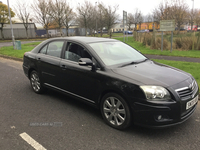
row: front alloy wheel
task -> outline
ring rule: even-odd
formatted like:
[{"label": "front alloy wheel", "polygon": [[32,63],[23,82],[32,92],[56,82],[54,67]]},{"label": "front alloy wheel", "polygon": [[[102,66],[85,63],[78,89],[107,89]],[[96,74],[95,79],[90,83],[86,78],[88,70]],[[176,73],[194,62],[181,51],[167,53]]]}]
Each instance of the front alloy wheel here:
[{"label": "front alloy wheel", "polygon": [[43,91],[43,87],[42,87],[38,73],[36,71],[32,71],[30,76],[30,80],[31,86],[34,91],[34,92],[38,93],[42,93]]},{"label": "front alloy wheel", "polygon": [[117,129],[123,129],[127,128],[130,124],[131,120],[130,110],[127,104],[124,99],[120,96],[114,93],[109,93],[111,94],[107,94],[103,97],[101,105],[101,112],[103,117],[107,124],[108,124],[113,127]]}]

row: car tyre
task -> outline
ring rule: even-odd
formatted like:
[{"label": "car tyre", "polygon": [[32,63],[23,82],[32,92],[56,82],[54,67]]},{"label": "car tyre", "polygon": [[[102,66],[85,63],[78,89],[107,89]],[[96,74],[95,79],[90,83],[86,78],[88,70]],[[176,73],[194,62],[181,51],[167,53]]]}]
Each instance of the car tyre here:
[{"label": "car tyre", "polygon": [[39,94],[44,92],[44,87],[42,86],[40,78],[38,73],[34,70],[34,71],[31,72],[30,77],[30,83],[32,88],[34,92]]},{"label": "car tyre", "polygon": [[113,93],[109,93],[104,96],[103,96],[100,107],[102,116],[106,123],[110,126],[116,129],[121,130],[125,129],[130,126],[132,118],[131,115],[130,109],[126,102],[122,97],[117,94]]}]

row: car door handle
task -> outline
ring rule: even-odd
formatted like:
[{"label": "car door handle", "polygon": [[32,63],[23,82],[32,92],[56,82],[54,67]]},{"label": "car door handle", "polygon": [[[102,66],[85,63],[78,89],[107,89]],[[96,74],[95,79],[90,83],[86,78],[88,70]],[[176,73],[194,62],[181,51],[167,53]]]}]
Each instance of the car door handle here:
[{"label": "car door handle", "polygon": [[66,65],[61,65],[62,70],[65,70],[67,68]]},{"label": "car door handle", "polygon": [[37,58],[37,60],[41,60],[41,58]]}]

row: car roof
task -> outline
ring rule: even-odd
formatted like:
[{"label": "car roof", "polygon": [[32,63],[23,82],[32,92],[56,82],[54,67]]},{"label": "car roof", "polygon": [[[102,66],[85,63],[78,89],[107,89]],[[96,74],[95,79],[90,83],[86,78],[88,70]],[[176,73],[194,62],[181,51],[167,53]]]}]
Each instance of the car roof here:
[{"label": "car roof", "polygon": [[64,39],[72,41],[75,41],[87,44],[89,43],[104,42],[120,42],[118,40],[106,38],[92,37],[78,36],[74,36],[70,37],[66,37],[52,38],[48,40],[51,41],[57,39]]},{"label": "car roof", "polygon": [[79,36],[74,36],[70,37],[62,37],[52,38],[44,41],[34,48],[31,52],[36,53],[38,53],[39,49],[41,49],[41,47],[49,42],[56,40],[67,40],[73,42],[78,42],[84,45],[85,44],[93,43],[104,42],[121,42],[119,41],[114,39],[106,38],[91,37]]}]

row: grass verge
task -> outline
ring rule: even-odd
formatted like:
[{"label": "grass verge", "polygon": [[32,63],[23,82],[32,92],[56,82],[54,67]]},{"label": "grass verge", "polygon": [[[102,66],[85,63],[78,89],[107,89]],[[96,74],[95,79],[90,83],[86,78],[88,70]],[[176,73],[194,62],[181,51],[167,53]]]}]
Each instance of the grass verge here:
[{"label": "grass verge", "polygon": [[168,65],[182,70],[191,74],[196,80],[198,84],[199,85],[200,85],[200,81],[199,70],[196,68],[200,68],[200,63],[188,62],[174,61],[164,60],[152,59],[156,62]]},{"label": "grass verge", "polygon": [[[148,47],[139,42],[135,41],[134,41],[132,37],[129,37],[127,42],[126,43],[138,50],[142,53],[145,54],[159,55],[172,56],[188,57],[200,58],[200,51],[196,50],[183,51],[175,50],[174,49],[171,53],[169,50],[165,50],[161,51],[162,50],[151,49]],[[123,37],[117,37],[119,38],[114,38],[121,41],[123,41]]]},{"label": "grass verge", "polygon": [[[47,39],[48,38],[35,38],[31,39],[15,39],[16,42],[16,40],[25,41],[43,41]],[[12,42],[12,40],[0,40],[0,43],[7,42]]]},{"label": "grass verge", "polygon": [[[187,51],[183,51],[173,50],[172,53],[170,51],[164,50],[163,52],[160,50],[152,50],[148,47],[145,46],[141,43],[135,41],[134,42],[132,37],[128,37],[128,41],[126,43],[138,50],[142,52],[140,53],[147,54],[157,55],[174,56],[189,57],[200,58],[200,51],[196,50],[192,51],[193,50]],[[22,58],[24,53],[31,50],[37,45],[41,42],[33,42],[35,43],[22,44],[22,50],[14,50],[12,46],[4,47],[0,48],[0,54],[3,55],[9,56],[11,57]],[[115,39],[122,41],[123,41],[123,37],[115,37]],[[121,34],[122,33],[116,33],[115,35],[117,36]]]},{"label": "grass verge", "polygon": [[13,49],[13,46],[3,47],[0,48],[0,54],[2,55],[18,58],[23,58],[24,53],[28,51],[30,51],[36,46],[40,43],[42,42],[34,42],[32,43],[22,44],[21,47],[22,49],[21,50],[17,50]]}]

